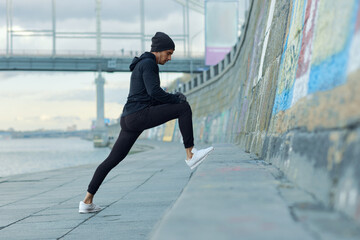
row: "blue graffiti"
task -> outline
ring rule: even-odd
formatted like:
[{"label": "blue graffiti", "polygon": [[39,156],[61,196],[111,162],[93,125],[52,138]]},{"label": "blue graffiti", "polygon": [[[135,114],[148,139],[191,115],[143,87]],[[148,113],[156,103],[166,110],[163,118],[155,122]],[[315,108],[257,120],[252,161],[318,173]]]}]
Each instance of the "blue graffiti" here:
[{"label": "blue graffiti", "polygon": [[[347,37],[344,48],[339,52],[338,52],[324,60],[320,64],[312,65],[310,69],[310,74],[308,84],[308,90],[307,94],[315,93],[321,91],[325,91],[330,90],[342,84],[346,83],[347,77],[347,68],[351,43],[352,38],[355,31],[355,27],[359,3],[357,2],[354,8],[350,22],[350,26],[346,35]],[[275,98],[273,110],[273,114],[276,114],[280,111],[284,111],[290,108],[292,101],[294,88],[294,84],[290,86],[280,94],[277,94]],[[281,66],[283,72],[283,64],[285,53],[288,47],[287,44],[289,35],[288,35],[285,43],[280,66]]]}]

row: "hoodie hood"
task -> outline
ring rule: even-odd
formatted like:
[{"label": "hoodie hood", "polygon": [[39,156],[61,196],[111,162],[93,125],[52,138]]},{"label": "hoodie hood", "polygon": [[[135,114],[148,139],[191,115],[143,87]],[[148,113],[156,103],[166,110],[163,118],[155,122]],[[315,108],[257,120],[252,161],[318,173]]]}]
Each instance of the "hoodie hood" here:
[{"label": "hoodie hood", "polygon": [[156,59],[155,55],[150,52],[146,52],[144,53],[139,57],[134,57],[134,60],[133,58],[132,62],[129,67],[130,71],[133,71],[136,65],[142,60],[146,58],[151,58],[156,61]]}]

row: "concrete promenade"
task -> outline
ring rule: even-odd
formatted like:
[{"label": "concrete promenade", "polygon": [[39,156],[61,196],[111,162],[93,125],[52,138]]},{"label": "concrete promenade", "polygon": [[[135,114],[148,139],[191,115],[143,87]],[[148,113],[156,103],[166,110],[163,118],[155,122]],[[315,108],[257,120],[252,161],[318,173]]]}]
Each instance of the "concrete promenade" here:
[{"label": "concrete promenade", "polygon": [[126,240],[137,239],[169,240],[184,239],[302,239],[360,239],[359,227],[341,214],[322,207],[313,197],[286,180],[276,168],[240,150],[237,146],[229,144],[216,144],[214,152],[192,173],[184,162],[184,153],[182,145],[178,143],[169,143],[141,140],[139,144],[150,145],[152,149],[129,156],[108,175],[95,197],[94,202],[105,208],[101,212],[93,214],[78,214],[78,202],[83,199],[87,185],[97,165],[89,165],[30,174],[12,176],[0,179],[0,239],[122,239]]}]

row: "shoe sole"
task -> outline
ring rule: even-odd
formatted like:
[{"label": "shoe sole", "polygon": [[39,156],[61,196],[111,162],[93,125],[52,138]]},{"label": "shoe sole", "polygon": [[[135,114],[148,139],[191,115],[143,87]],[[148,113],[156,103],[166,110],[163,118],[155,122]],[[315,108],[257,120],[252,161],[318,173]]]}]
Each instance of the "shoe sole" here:
[{"label": "shoe sole", "polygon": [[190,167],[191,169],[192,170],[202,163],[205,159],[214,149],[214,148],[211,150],[201,159],[192,166]]},{"label": "shoe sole", "polygon": [[94,210],[86,211],[80,211],[79,209],[79,213],[84,214],[89,213],[93,213],[101,211],[102,209],[98,210]]}]

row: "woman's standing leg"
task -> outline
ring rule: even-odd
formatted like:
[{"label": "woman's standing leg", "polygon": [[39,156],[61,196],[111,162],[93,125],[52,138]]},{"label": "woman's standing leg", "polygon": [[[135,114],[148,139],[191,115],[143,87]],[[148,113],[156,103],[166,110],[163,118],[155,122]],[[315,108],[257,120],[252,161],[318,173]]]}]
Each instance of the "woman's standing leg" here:
[{"label": "woman's standing leg", "polygon": [[92,203],[92,199],[94,195],[109,172],[125,158],[138,137],[141,133],[141,131],[127,131],[122,129],[117,140],[112,149],[108,157],[98,166],[88,187],[88,192],[84,200],[86,204]]}]

